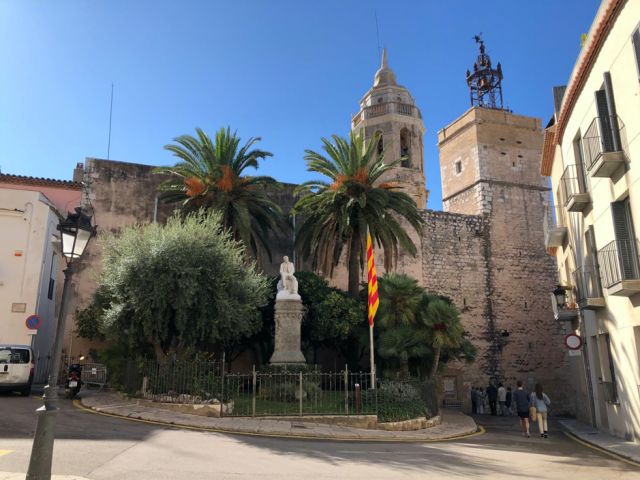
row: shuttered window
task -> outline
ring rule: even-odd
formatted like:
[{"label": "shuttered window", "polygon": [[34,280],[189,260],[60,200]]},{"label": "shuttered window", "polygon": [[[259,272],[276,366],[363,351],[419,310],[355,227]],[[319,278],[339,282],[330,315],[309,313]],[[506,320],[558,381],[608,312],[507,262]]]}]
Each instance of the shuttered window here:
[{"label": "shuttered window", "polygon": [[622,280],[638,279],[638,260],[635,233],[632,221],[629,200],[628,198],[620,202],[615,202],[611,204],[612,210],[614,229],[617,242],[618,258],[620,266],[620,271]]},{"label": "shuttered window", "polygon": [[597,110],[599,119],[602,147],[602,152],[613,152],[621,150],[621,140],[612,83],[611,77],[609,72],[604,72],[604,89],[595,92]]},{"label": "shuttered window", "polygon": [[639,81],[640,79],[640,28],[635,30],[632,36],[632,41],[636,64],[638,71]]}]

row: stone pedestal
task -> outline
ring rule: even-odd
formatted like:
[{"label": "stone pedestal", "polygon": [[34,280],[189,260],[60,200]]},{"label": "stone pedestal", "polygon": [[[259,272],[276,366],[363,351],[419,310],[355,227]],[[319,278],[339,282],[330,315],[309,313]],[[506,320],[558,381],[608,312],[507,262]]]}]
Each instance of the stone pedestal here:
[{"label": "stone pedestal", "polygon": [[[270,364],[305,364],[306,360],[300,349],[301,341],[301,322],[304,312],[304,308],[300,298],[297,294],[292,298],[277,298],[275,305],[275,347],[274,352],[270,360]],[[280,297],[284,295],[278,295]]]}]

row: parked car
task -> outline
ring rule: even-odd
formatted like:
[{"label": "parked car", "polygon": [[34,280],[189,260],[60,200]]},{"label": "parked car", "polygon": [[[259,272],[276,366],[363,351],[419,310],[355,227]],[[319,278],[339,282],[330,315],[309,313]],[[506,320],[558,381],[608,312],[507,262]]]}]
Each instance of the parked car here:
[{"label": "parked car", "polygon": [[34,359],[32,350],[29,346],[21,345],[0,345],[0,392],[14,391],[19,392],[22,396],[26,396],[30,395],[34,376]]}]

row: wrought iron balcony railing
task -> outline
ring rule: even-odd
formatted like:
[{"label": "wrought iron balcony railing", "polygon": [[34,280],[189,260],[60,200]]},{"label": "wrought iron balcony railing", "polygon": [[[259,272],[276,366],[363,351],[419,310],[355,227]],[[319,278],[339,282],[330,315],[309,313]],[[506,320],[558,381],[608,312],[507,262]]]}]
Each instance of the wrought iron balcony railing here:
[{"label": "wrought iron balcony railing", "polygon": [[565,207],[570,211],[582,211],[590,202],[590,198],[588,194],[586,178],[583,165],[579,164],[575,164],[567,166],[560,180],[563,196],[565,200]]},{"label": "wrought iron balcony railing", "polygon": [[610,243],[598,251],[598,258],[602,282],[602,286],[606,289],[626,280],[640,280],[640,263],[638,255],[638,240],[617,240]]},{"label": "wrought iron balcony railing", "polygon": [[559,206],[545,205],[543,224],[543,229],[545,241],[545,247],[557,247],[562,245],[567,234],[567,224],[565,218],[565,210],[563,206]]},{"label": "wrought iron balcony railing", "polygon": [[582,143],[585,162],[588,171],[595,177],[610,177],[613,172],[624,162],[627,155],[627,143],[625,127],[622,121],[616,114],[612,116],[601,116],[594,119],[585,133]]},{"label": "wrought iron balcony railing", "polygon": [[576,287],[575,292],[577,302],[582,303],[591,298],[603,298],[602,289],[600,282],[599,269],[598,265],[586,265],[577,268],[573,273],[573,277],[575,280]]}]

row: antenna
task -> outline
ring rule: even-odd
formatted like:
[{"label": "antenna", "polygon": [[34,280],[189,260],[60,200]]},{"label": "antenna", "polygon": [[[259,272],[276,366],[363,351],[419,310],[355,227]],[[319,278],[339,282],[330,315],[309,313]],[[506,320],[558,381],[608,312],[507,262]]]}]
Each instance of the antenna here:
[{"label": "antenna", "polygon": [[113,93],[114,85],[112,81],[111,96],[110,114],[109,127],[108,148],[107,160],[111,159],[110,158],[110,150],[111,130],[112,120],[113,100]]},{"label": "antenna", "polygon": [[377,39],[377,44],[379,56],[379,62],[377,63],[381,64],[381,55],[380,48],[379,35],[378,24],[377,15],[377,11],[376,9],[375,14],[376,31]]}]

